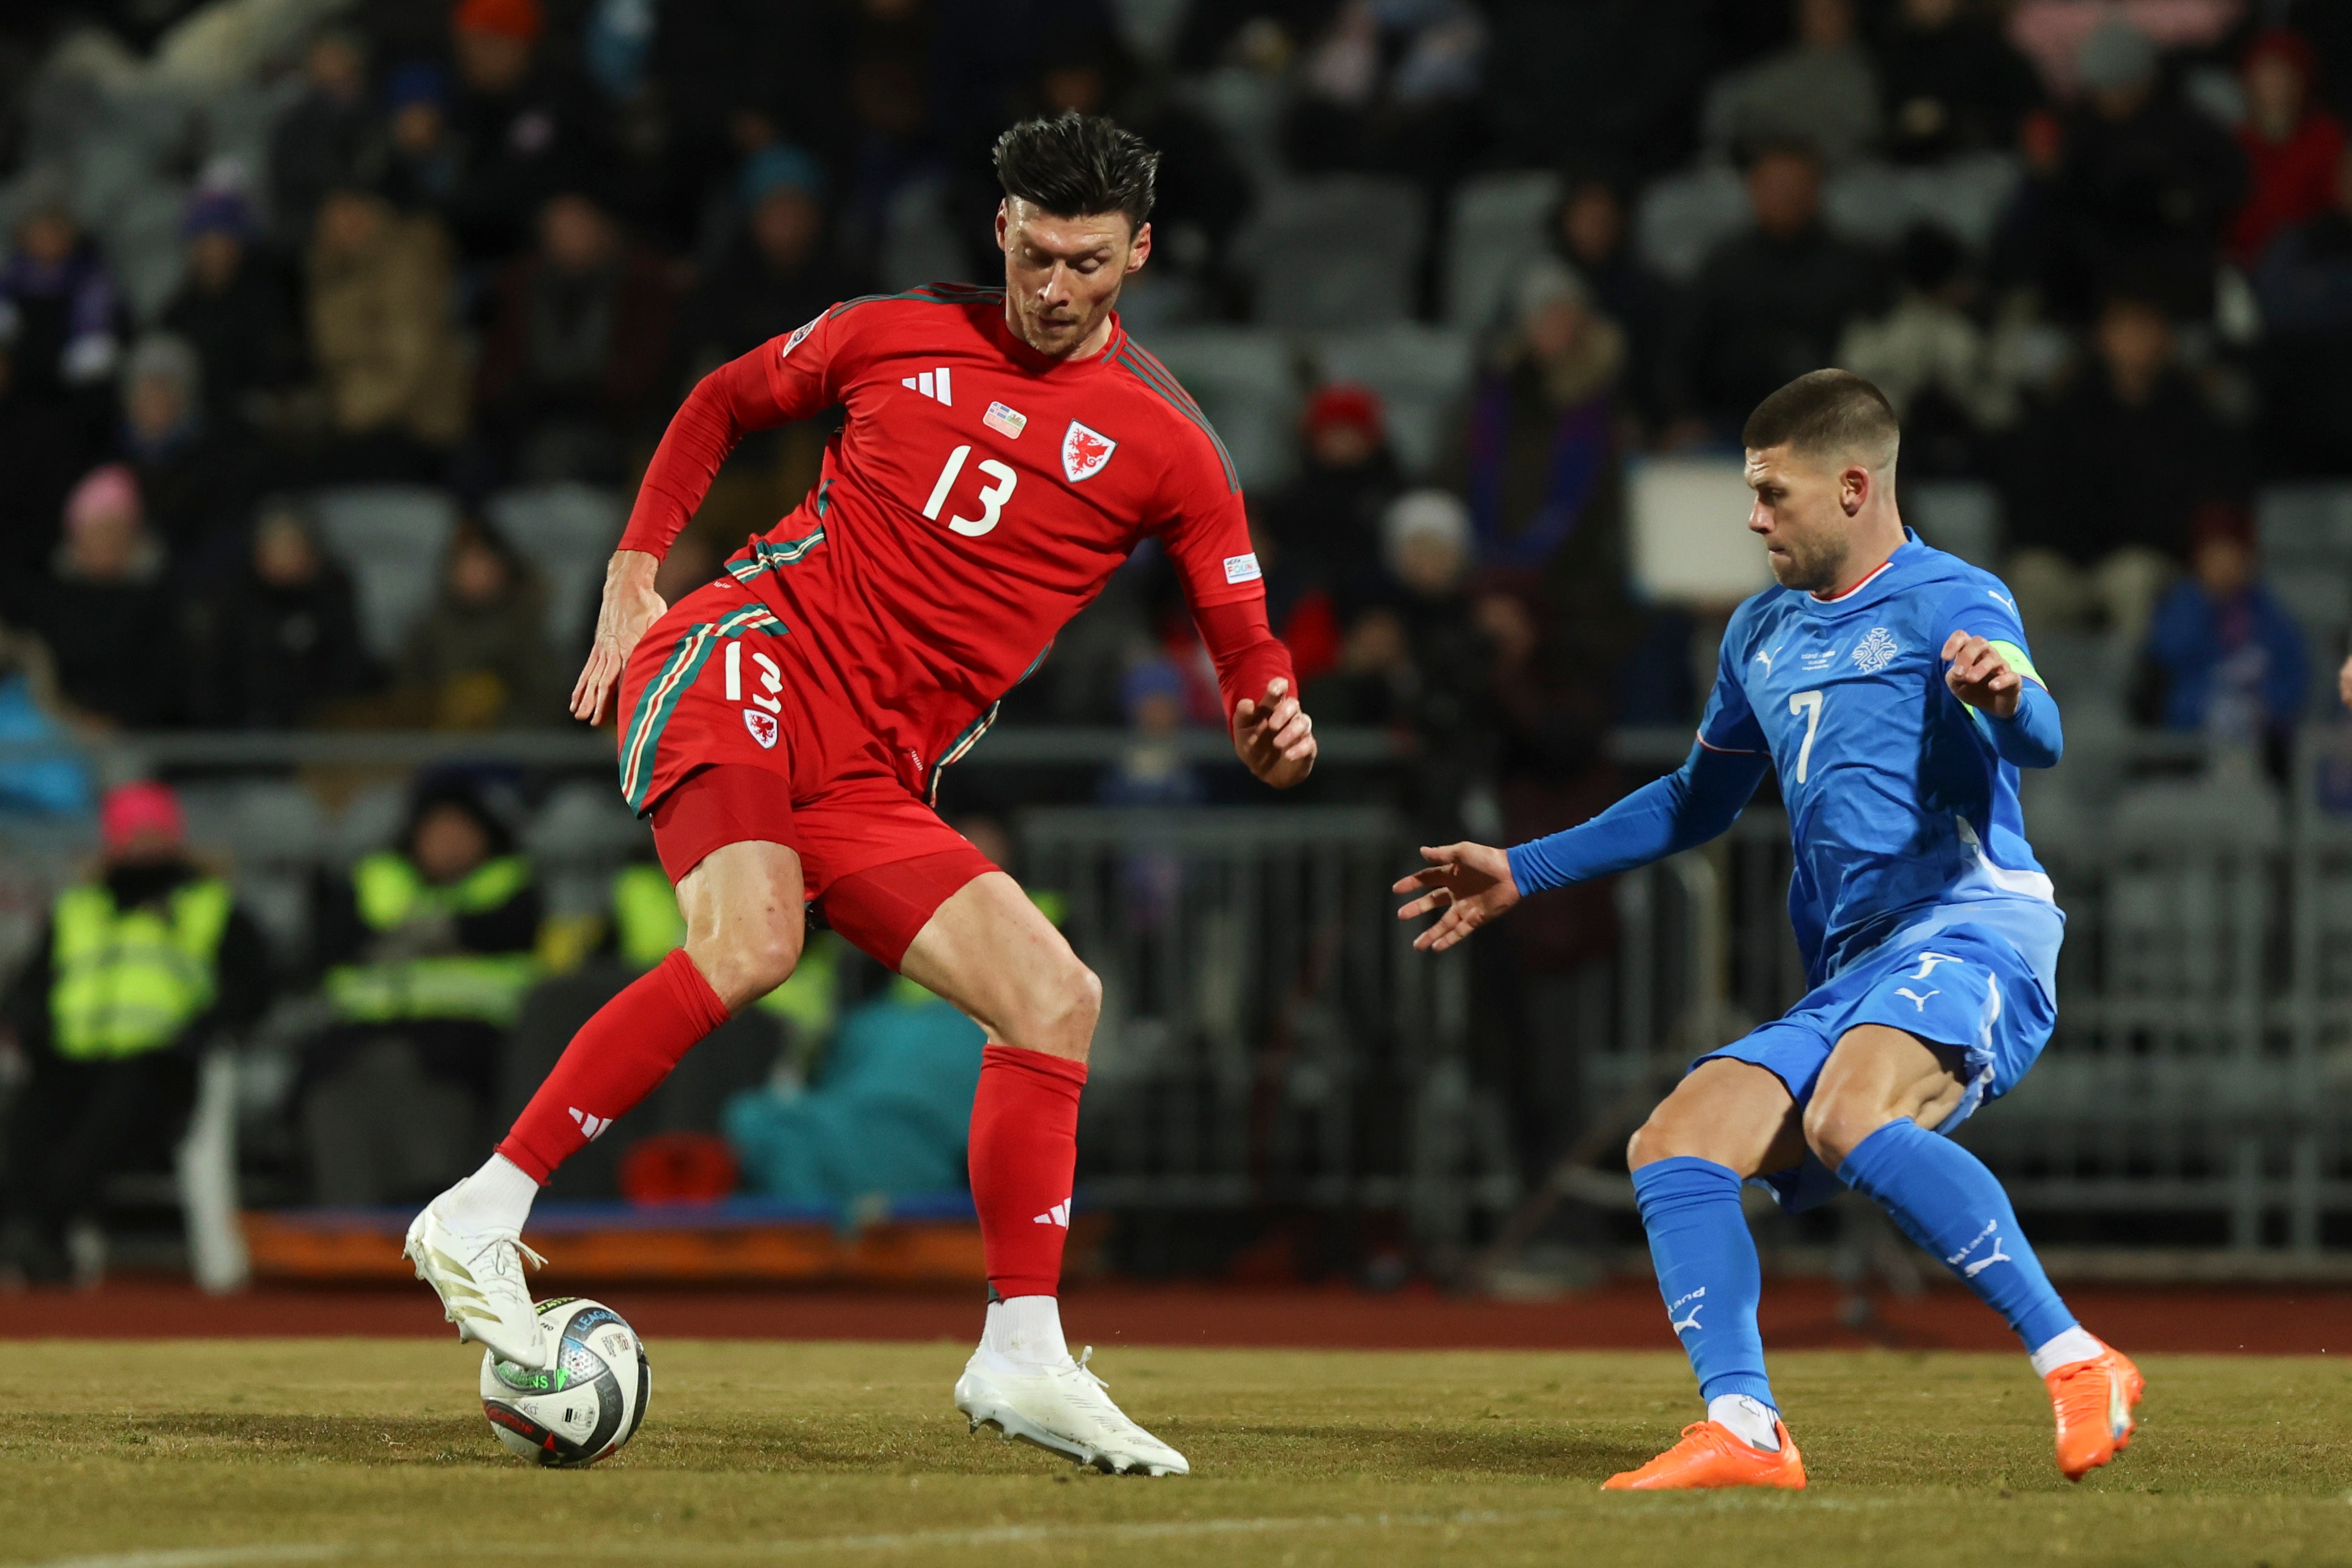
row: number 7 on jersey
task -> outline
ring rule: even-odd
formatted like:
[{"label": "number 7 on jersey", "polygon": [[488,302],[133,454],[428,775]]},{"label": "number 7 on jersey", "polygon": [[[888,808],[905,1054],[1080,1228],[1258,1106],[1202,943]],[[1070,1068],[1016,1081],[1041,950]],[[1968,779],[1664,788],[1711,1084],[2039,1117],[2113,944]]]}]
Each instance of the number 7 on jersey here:
[{"label": "number 7 on jersey", "polygon": [[1806,731],[1801,744],[1795,774],[1796,781],[1801,784],[1808,781],[1810,757],[1817,733],[1824,692],[1817,689],[1795,694],[1790,698],[1789,711],[1792,716],[1802,714],[1806,719]]}]

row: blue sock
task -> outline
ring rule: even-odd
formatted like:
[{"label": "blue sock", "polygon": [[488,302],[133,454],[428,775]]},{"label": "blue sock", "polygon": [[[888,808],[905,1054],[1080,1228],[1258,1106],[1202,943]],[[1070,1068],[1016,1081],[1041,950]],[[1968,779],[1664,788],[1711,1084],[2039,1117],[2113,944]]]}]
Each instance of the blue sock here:
[{"label": "blue sock", "polygon": [[2030,1353],[2076,1324],[2024,1238],[2006,1193],[1991,1172],[1968,1150],[1906,1118],[1890,1123],[1860,1143],[1838,1171],[1839,1179],[1874,1198],[1916,1244],[1944,1261],[1979,1298],[2001,1314]]},{"label": "blue sock", "polygon": [[1742,1179],[1730,1168],[1705,1159],[1679,1156],[1647,1164],[1631,1176],[1669,1318],[1698,1376],[1704,1399],[1744,1394],[1777,1410],[1767,1375],[1757,1315],[1761,1286],[1759,1260],[1740,1205]]}]

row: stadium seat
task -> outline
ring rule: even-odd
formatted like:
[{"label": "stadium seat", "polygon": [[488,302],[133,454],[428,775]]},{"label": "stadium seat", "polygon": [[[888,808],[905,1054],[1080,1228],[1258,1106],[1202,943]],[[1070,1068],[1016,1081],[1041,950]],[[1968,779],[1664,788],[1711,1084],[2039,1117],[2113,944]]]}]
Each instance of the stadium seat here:
[{"label": "stadium seat", "polygon": [[1822,193],[1825,218],[1832,228],[1848,237],[1878,246],[1891,245],[1911,225],[1924,221],[1944,227],[1973,250],[1987,245],[2021,175],[2016,161],[2003,154],[1981,154],[1929,165],[1902,167],[1865,162],[1837,172],[1825,182]]},{"label": "stadium seat", "polygon": [[1427,476],[1443,457],[1453,423],[1470,387],[1474,371],[1473,340],[1469,331],[1399,322],[1389,327],[1325,337],[1313,350],[1324,382],[1358,382],[1376,391],[1384,402],[1391,445],[1402,465],[1415,476]]},{"label": "stadium seat", "polygon": [[1647,263],[1673,281],[1686,282],[1696,274],[1708,253],[1717,243],[1749,224],[1751,212],[1738,172],[1725,164],[1706,164],[1653,183],[1643,194],[1636,210],[1634,227],[1638,251]]},{"label": "stadium seat", "polygon": [[2271,486],[2261,493],[2255,506],[2257,538],[2265,564],[2274,570],[2315,560],[2339,567],[2352,566],[2352,484],[2321,482]]},{"label": "stadium seat", "polygon": [[1560,182],[1553,172],[1537,172],[1490,175],[1465,183],[1455,196],[1445,244],[1444,319],[1451,326],[1475,335],[1496,326],[1514,279],[1526,262],[1544,247],[1546,221],[1561,196]]},{"label": "stadium seat", "polygon": [[1899,508],[1905,520],[1917,531],[1925,542],[1987,570],[1998,569],[2002,528],[2002,507],[1997,491],[1990,484],[1973,480],[1925,480],[1900,484]]},{"label": "stadium seat", "polygon": [[324,851],[327,859],[337,867],[347,865],[371,852],[393,844],[406,814],[408,789],[404,783],[385,783],[365,788],[348,800],[335,817]]},{"label": "stadium seat", "polygon": [[884,290],[905,290],[926,283],[963,278],[972,268],[968,251],[946,213],[943,183],[934,179],[915,179],[905,182],[890,198],[885,215],[876,275]]},{"label": "stadium seat", "polygon": [[1262,326],[1286,331],[1340,329],[1402,320],[1413,315],[1425,221],[1425,198],[1410,182],[1342,174],[1291,183],[1264,194],[1255,218],[1235,240],[1234,256],[1257,282],[1255,318]]},{"label": "stadium seat", "polygon": [[538,868],[551,914],[561,915],[603,915],[609,906],[611,875],[632,853],[649,843],[649,829],[627,809],[609,779],[570,780],[553,789],[520,836]]},{"label": "stadium seat", "polygon": [[327,545],[354,576],[362,632],[375,656],[390,663],[398,659],[409,627],[431,604],[456,516],[454,503],[445,492],[422,486],[365,486],[322,491],[314,499]]},{"label": "stadium seat", "polygon": [[1139,341],[1162,361],[1198,402],[1226,445],[1243,484],[1254,489],[1279,482],[1289,475],[1296,461],[1296,417],[1300,393],[1293,353],[1282,338],[1248,329],[1204,328],[1159,332]]},{"label": "stadium seat", "polygon": [[487,503],[489,519],[509,544],[535,565],[548,589],[548,635],[551,644],[563,654],[585,646],[592,625],[595,596],[608,560],[628,515],[625,500],[616,493],[581,484],[563,483],[503,492]]},{"label": "stadium seat", "polygon": [[179,186],[152,182],[136,186],[114,205],[98,226],[108,258],[134,320],[142,325],[154,322],[177,289],[184,270],[184,244],[179,229],[186,195]]}]

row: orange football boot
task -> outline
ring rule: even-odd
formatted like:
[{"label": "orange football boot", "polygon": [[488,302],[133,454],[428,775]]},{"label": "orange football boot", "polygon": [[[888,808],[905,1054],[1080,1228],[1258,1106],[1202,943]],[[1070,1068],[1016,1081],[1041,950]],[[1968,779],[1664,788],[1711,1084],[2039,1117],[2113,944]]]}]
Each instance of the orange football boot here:
[{"label": "orange football boot", "polygon": [[2111,1462],[2116,1454],[2127,1447],[2137,1422],[2132,1411],[2144,1395],[2147,1381],[2131,1361],[2102,1342],[2100,1355],[2058,1367],[2044,1378],[2053,1400],[2056,1420],[2055,1451],[2058,1467],[2069,1480],[2078,1481],[2090,1470]]},{"label": "orange football boot", "polygon": [[1758,1449],[1718,1422],[1702,1421],[1685,1427],[1676,1445],[1637,1469],[1614,1475],[1603,1483],[1603,1490],[1675,1490],[1757,1487],[1803,1490],[1807,1483],[1801,1455],[1784,1425],[1775,1421],[1781,1449],[1769,1453]]}]

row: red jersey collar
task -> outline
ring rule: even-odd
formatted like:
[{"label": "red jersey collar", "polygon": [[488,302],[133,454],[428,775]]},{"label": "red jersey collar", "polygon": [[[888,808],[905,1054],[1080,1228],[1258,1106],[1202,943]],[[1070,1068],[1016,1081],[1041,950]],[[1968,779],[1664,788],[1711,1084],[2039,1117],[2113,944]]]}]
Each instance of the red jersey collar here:
[{"label": "red jersey collar", "polygon": [[1004,316],[1010,305],[1002,305],[991,317],[992,335],[1001,350],[1022,371],[1034,376],[1081,376],[1113,363],[1128,339],[1116,310],[1110,316],[1110,334],[1100,350],[1081,360],[1052,357],[1039,352],[1017,336],[1011,329]]}]

